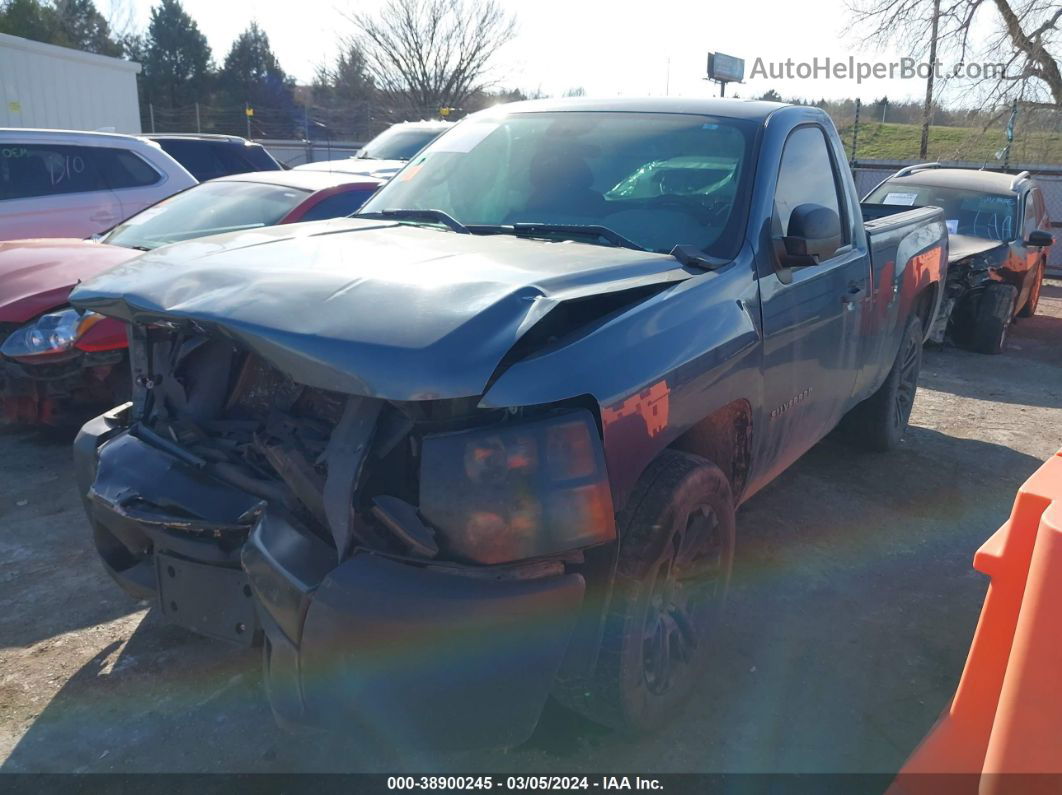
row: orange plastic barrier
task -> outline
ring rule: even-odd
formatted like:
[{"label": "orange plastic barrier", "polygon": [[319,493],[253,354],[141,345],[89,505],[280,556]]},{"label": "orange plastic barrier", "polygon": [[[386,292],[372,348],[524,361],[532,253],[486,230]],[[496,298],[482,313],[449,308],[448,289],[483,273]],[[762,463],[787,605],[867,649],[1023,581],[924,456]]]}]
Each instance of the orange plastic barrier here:
[{"label": "orange plastic barrier", "polygon": [[[973,567],[992,578],[962,676],[951,705],[908,760],[890,789],[890,794],[973,790],[985,795],[1016,792],[1060,792],[1062,768],[1062,450],[1035,472],[1018,491],[1010,519],[978,550]],[[925,773],[967,773],[952,780],[937,778],[931,783]],[[1052,776],[1012,776],[1032,773]]]}]

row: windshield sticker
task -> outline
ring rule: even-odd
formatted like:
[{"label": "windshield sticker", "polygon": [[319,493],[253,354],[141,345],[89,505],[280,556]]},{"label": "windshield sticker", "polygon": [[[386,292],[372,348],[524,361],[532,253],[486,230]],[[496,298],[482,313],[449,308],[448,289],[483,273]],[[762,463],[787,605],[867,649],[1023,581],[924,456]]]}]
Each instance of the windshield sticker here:
[{"label": "windshield sticker", "polygon": [[958,219],[946,219],[946,224],[949,234],[958,234]]},{"label": "windshield sticker", "polygon": [[499,127],[498,122],[479,122],[470,124],[461,124],[439,138],[432,148],[432,152],[443,152],[468,153]]},{"label": "windshield sticker", "polygon": [[420,157],[417,162],[409,165],[402,171],[399,181],[404,182],[410,181],[419,173],[423,166],[426,159],[426,157]]},{"label": "windshield sticker", "polygon": [[917,198],[917,193],[907,192],[888,192],[883,203],[891,205],[896,205],[913,206]]}]

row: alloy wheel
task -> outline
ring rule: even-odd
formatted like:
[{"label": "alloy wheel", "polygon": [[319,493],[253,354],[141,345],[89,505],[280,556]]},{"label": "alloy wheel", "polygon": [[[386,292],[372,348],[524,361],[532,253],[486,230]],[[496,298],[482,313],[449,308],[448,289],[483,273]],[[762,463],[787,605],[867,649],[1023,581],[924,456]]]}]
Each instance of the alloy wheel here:
[{"label": "alloy wheel", "polygon": [[684,524],[673,535],[657,568],[650,595],[643,636],[643,672],[647,688],[657,696],[667,691],[682,677],[695,674],[697,669],[693,662],[698,651],[706,643],[718,618],[718,610],[726,585],[726,569],[724,562],[729,554],[718,519],[710,507],[702,505],[691,511]]}]

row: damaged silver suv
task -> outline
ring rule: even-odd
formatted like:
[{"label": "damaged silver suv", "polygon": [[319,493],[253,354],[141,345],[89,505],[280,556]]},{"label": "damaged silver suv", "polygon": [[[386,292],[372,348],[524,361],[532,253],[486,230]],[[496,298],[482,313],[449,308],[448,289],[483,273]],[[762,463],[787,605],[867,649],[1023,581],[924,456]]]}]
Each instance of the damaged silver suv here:
[{"label": "damaged silver suv", "polygon": [[936,310],[948,235],[939,209],[913,208],[865,224],[835,129],[822,111],[767,103],[708,100],[579,100],[498,107],[463,121],[422,151],[353,218],[240,232],[157,248],[76,288],[72,303],[128,322],[134,401],[86,424],[75,443],[77,475],[101,559],[125,591],[154,602],[169,620],[205,635],[239,643],[264,642],[269,698],[279,719],[352,731],[382,730],[409,747],[513,746],[530,736],[549,694],[603,723],[634,730],[657,726],[682,706],[716,652],[715,634],[734,555],[736,508],[843,420],[851,438],[879,451],[897,444],[907,424],[918,376],[925,324]]}]

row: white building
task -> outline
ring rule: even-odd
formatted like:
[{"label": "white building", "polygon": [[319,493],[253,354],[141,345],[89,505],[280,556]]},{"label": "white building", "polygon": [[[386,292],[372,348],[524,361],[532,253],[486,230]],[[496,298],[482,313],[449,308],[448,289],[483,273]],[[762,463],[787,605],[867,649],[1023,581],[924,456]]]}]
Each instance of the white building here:
[{"label": "white building", "polygon": [[0,33],[0,127],[14,127],[82,130],[105,130],[123,133],[141,133],[139,114],[136,75],[142,70],[139,63],[93,54]]}]

